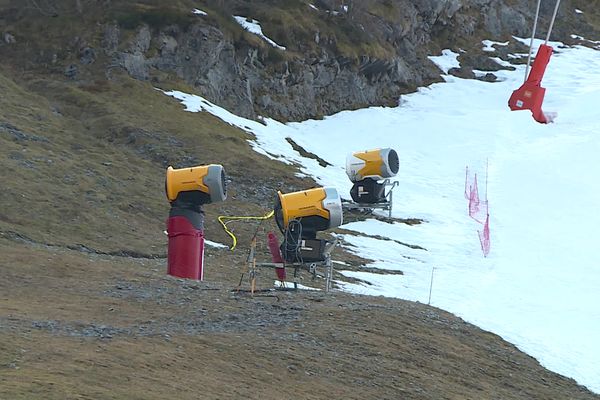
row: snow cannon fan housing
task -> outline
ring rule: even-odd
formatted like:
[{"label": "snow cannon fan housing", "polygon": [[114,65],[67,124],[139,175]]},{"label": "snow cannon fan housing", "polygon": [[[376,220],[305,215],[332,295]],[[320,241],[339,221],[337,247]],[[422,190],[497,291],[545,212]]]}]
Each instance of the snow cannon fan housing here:
[{"label": "snow cannon fan housing", "polygon": [[395,176],[399,169],[399,159],[395,149],[385,148],[353,153],[347,157],[346,170],[347,175],[354,184],[350,192],[353,201],[360,204],[371,204],[384,203],[388,202],[385,192],[385,186],[389,181],[379,183],[378,180]]},{"label": "snow cannon fan housing", "polygon": [[357,182],[367,178],[371,178],[377,180],[393,177],[399,172],[399,160],[397,152],[389,147],[384,149],[376,149],[353,153],[347,157],[346,166],[346,172],[349,178],[353,182]]},{"label": "snow cannon fan housing", "polygon": [[220,202],[225,200],[227,195],[225,175],[223,167],[217,164],[208,165],[177,169],[170,166],[167,168],[165,186],[167,198],[170,202],[179,201],[201,205],[211,203]]},{"label": "snow cannon fan housing", "polygon": [[328,187],[329,188],[317,188],[296,192],[284,194],[279,191],[275,207],[275,219],[282,233],[285,233],[289,226],[291,221],[299,221],[302,231],[302,238],[306,238],[310,239],[315,238],[317,231],[322,231],[340,226],[343,221],[343,216],[341,203],[341,199],[336,189]]}]

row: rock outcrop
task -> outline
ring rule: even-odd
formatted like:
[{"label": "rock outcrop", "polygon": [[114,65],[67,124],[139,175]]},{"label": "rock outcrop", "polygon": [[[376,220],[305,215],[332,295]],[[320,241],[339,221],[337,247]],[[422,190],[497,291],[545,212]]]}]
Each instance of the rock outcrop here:
[{"label": "rock outcrop", "polygon": [[[283,120],[301,120],[372,105],[395,105],[401,95],[441,79],[441,71],[427,58],[448,47],[460,53],[463,70],[451,70],[452,75],[468,78],[474,77],[473,69],[490,72],[484,80],[494,81],[492,72],[502,68],[482,51],[481,39],[508,40],[513,36],[529,37],[536,4],[526,0],[343,0],[288,1],[277,3],[262,1],[222,0],[208,3],[205,13],[193,13],[191,9],[173,5],[142,6],[134,2],[114,6],[107,2],[97,5],[95,26],[75,40],[77,47],[62,49],[55,43],[48,49],[29,49],[36,64],[62,68],[61,72],[70,79],[92,79],[93,73],[85,74],[90,68],[105,65],[107,78],[117,68],[140,80],[152,80],[158,87],[166,79],[180,78],[209,100],[246,117],[268,116]],[[576,12],[575,0],[562,0],[553,38],[565,41],[574,33],[585,36],[599,33],[592,23],[597,19],[600,0],[591,1],[585,10]],[[260,21],[265,35],[286,49],[281,48],[254,34],[246,31],[233,19],[236,15]],[[538,36],[544,35],[554,6],[553,1],[543,1]],[[6,30],[0,47],[17,49],[21,40],[19,33]],[[6,21],[22,12],[23,21],[28,18],[23,9],[15,6],[3,14]],[[72,15],[72,10],[66,6],[55,10]]]}]

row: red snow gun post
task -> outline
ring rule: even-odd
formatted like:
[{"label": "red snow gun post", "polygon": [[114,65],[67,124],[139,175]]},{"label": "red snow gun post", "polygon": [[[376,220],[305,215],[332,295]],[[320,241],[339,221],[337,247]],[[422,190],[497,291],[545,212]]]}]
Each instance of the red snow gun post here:
[{"label": "red snow gun post", "polygon": [[524,84],[518,89],[513,92],[509,100],[508,105],[512,111],[521,110],[530,110],[535,120],[540,123],[544,123],[553,122],[545,114],[542,110],[542,105],[546,89],[541,86],[541,82],[553,51],[553,47],[541,43],[531,69],[531,71]]},{"label": "red snow gun post", "polygon": [[540,45],[529,75],[527,75],[530,63],[532,50],[536,32],[541,2],[541,0],[538,0],[534,21],[533,29],[529,49],[526,72],[525,71],[526,78],[524,84],[518,89],[513,92],[509,100],[508,105],[512,111],[527,109],[531,111],[534,119],[540,123],[550,123],[556,117],[556,113],[544,113],[542,110],[542,105],[545,93],[545,88],[541,87],[541,82],[553,51],[552,47],[548,45],[554,22],[555,22],[558,10],[561,0],[557,0],[544,44]]},{"label": "red snow gun post", "polygon": [[225,201],[227,193],[225,173],[222,166],[217,164],[208,165],[177,169],[170,166],[167,168],[165,184],[166,194],[171,206],[167,223],[168,242],[167,273],[176,277],[203,281],[204,245],[204,216],[203,205],[216,202]]}]

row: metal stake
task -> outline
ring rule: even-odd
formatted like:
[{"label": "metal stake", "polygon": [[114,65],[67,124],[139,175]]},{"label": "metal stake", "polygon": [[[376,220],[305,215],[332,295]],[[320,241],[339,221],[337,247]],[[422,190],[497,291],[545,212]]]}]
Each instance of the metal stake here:
[{"label": "metal stake", "polygon": [[431,301],[432,291],[433,282],[434,274],[435,267],[432,267],[432,271],[430,285],[429,297],[428,301],[428,305],[430,305]]}]

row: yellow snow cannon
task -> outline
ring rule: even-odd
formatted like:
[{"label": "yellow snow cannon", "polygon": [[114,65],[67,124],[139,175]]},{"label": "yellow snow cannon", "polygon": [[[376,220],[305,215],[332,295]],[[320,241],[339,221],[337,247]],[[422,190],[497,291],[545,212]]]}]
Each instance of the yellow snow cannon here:
[{"label": "yellow snow cannon", "polygon": [[353,182],[361,181],[366,178],[371,178],[377,180],[393,177],[398,173],[399,167],[399,160],[397,152],[390,148],[384,148],[352,153],[347,157],[346,164],[346,172],[349,178]]},{"label": "yellow snow cannon", "polygon": [[284,194],[279,191],[275,207],[275,219],[282,233],[285,233],[292,221],[296,221],[300,223],[303,237],[314,238],[317,231],[322,231],[340,226],[343,221],[343,216],[340,196],[335,188],[327,187],[320,187],[297,192]]},{"label": "yellow snow cannon", "polygon": [[225,200],[227,195],[225,173],[223,167],[217,163],[207,165],[176,169],[171,166],[167,168],[165,184],[165,188],[167,197],[170,202],[177,200],[201,205],[211,203],[220,202]]}]

